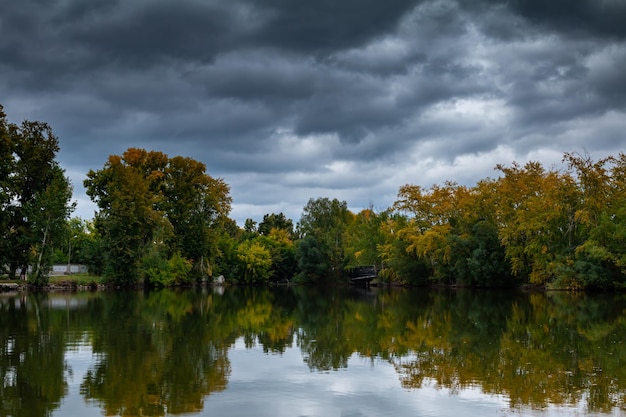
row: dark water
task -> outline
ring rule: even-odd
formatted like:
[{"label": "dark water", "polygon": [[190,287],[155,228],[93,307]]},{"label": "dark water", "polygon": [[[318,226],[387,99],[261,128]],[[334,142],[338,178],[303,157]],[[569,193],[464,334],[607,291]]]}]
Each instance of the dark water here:
[{"label": "dark water", "polygon": [[531,294],[487,291],[363,290],[316,290],[297,288],[227,288],[222,291],[207,290],[106,293],[0,295],[0,416],[160,416],[184,414],[190,416],[395,416],[621,415],[626,412],[626,329],[625,294]]}]

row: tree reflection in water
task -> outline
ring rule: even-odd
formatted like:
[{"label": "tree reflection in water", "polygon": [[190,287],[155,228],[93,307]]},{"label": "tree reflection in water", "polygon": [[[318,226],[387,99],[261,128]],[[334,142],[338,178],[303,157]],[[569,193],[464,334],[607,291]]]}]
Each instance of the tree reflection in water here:
[{"label": "tree reflection in water", "polygon": [[387,361],[393,365],[404,388],[417,389],[429,385],[457,392],[479,388],[483,393],[504,395],[513,407],[577,406],[591,412],[607,412],[624,407],[626,369],[624,295],[565,293],[528,294],[512,292],[453,290],[444,291],[363,289],[255,288],[228,288],[220,294],[209,290],[23,295],[0,298],[0,415],[46,416],[56,409],[67,392],[67,380],[72,370],[65,365],[65,352],[86,335],[94,357],[80,383],[80,394],[89,404],[96,404],[108,415],[158,415],[201,412],[209,395],[227,389],[231,371],[229,353],[239,339],[245,348],[263,348],[263,352],[281,355],[291,349],[299,349],[310,371],[325,372],[346,368],[354,354],[372,362]]},{"label": "tree reflection in water", "polygon": [[58,320],[50,315],[42,308],[47,297],[43,294],[20,295],[13,297],[0,297],[0,416],[24,416],[31,417],[48,416],[56,408],[67,391],[64,362],[65,343],[62,334],[54,331]]}]

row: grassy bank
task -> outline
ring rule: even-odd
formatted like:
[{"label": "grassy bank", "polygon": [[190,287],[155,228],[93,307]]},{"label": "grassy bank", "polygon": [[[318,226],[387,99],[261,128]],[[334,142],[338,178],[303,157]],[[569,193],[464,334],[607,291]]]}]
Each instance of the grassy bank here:
[{"label": "grassy bank", "polygon": [[49,276],[49,285],[65,285],[69,284],[79,286],[88,286],[99,285],[103,284],[103,277],[87,274],[71,274],[71,275]]}]

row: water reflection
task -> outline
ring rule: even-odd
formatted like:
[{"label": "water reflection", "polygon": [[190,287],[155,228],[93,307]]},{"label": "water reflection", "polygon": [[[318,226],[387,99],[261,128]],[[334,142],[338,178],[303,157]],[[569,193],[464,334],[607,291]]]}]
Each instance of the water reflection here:
[{"label": "water reflection", "polygon": [[227,356],[228,348],[233,339],[225,335],[217,335],[215,327],[204,325],[208,318],[208,310],[198,298],[167,291],[145,294],[123,293],[99,298],[90,311],[99,318],[93,322],[93,335],[92,348],[96,358],[94,365],[88,370],[80,387],[80,393],[88,400],[94,400],[101,405],[107,415],[150,415],[155,416],[202,411],[204,398],[213,392],[223,390],[226,385],[230,367]]},{"label": "water reflection", "polygon": [[27,296],[5,297],[0,300],[0,416],[45,416],[58,407],[61,400],[67,391],[64,362],[65,343],[62,333],[52,331],[57,324],[55,319],[43,308],[42,297],[38,294]]},{"label": "water reflection", "polygon": [[[277,372],[293,372],[301,383],[320,373],[339,382],[336,371],[354,369],[354,361],[374,367],[389,363],[396,372],[388,384],[398,383],[414,395],[427,389],[441,389],[460,397],[476,392],[495,398],[505,398],[510,410],[535,409],[580,410],[599,413],[625,409],[624,398],[626,392],[624,295],[552,293],[538,294],[486,291],[435,291],[281,288],[268,289],[252,288],[229,288],[219,294],[210,290],[61,294],[24,294],[0,297],[0,415],[49,416],[64,402],[75,371],[67,361],[68,355],[87,346],[91,355],[79,374],[78,392],[85,406],[95,406],[107,415],[134,415],[201,414],[215,393],[237,392],[231,381],[238,381],[244,371],[234,374],[233,360],[240,357],[238,352],[257,349],[283,363],[278,371],[273,362],[262,383],[270,391],[306,389],[306,384],[272,385]],[[305,374],[286,365],[294,358],[308,370]],[[257,360],[248,371],[264,366]]]}]

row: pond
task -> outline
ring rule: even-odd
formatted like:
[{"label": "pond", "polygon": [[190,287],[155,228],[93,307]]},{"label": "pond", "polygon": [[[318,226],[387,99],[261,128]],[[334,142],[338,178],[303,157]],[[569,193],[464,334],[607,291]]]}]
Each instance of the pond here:
[{"label": "pond", "polygon": [[344,416],[507,416],[620,415],[626,411],[626,319],[624,313],[626,294],[538,293],[457,290],[391,289],[313,289],[301,287],[223,288],[176,291],[0,294],[0,416],[205,416]]}]

